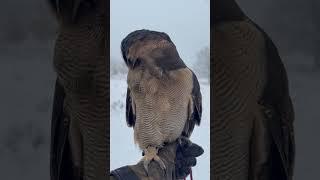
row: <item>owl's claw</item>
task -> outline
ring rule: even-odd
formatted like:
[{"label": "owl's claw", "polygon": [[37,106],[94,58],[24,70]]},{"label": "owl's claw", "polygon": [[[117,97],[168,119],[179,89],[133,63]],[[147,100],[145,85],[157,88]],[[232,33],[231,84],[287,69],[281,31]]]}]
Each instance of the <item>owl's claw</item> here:
[{"label": "owl's claw", "polygon": [[142,159],[145,171],[146,171],[146,172],[148,176],[149,171],[148,167],[151,161],[154,160],[158,163],[161,169],[166,173],[166,167],[164,163],[157,154],[158,153],[158,149],[154,147],[150,146],[148,148],[144,150],[144,154],[145,154],[143,158]]},{"label": "owl's claw", "polygon": [[150,161],[151,160],[144,160],[143,162],[144,168],[146,172],[146,173],[148,177],[149,170],[148,172],[148,168]]}]

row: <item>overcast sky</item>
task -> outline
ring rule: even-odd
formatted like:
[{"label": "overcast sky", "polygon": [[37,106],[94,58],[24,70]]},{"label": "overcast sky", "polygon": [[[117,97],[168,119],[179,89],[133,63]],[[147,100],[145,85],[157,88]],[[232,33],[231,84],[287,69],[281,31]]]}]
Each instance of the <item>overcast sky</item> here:
[{"label": "overcast sky", "polygon": [[205,0],[139,0],[131,1],[133,0],[111,0],[111,17],[110,21],[111,37],[111,57],[117,58],[121,58],[120,49],[120,45],[121,41],[126,35],[135,30],[142,29],[146,29],[160,31],[167,33],[175,44],[179,52],[182,59],[188,64],[194,60],[198,51],[202,48],[210,45],[210,22],[209,1]]}]

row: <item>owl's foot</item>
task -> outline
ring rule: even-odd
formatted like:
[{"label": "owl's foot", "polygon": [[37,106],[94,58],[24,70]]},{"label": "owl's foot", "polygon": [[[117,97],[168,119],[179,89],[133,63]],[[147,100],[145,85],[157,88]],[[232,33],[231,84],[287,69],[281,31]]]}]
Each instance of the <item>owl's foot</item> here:
[{"label": "owl's foot", "polygon": [[154,160],[160,165],[160,168],[166,172],[166,167],[164,163],[157,154],[158,152],[158,148],[151,146],[150,146],[145,149],[144,150],[144,157],[142,159],[145,170],[148,176],[148,167],[151,161]]}]

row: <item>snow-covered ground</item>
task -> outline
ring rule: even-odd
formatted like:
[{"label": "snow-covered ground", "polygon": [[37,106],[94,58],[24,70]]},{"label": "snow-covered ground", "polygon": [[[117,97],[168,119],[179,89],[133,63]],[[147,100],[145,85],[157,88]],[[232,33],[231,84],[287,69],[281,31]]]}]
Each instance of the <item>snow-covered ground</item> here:
[{"label": "snow-covered ground", "polygon": [[[110,110],[111,116],[110,121],[110,164],[111,170],[122,166],[136,164],[141,158],[141,152],[138,147],[134,144],[133,139],[133,129],[128,127],[126,123],[125,114],[126,93],[127,87],[126,81],[124,76],[118,76],[111,79],[110,84]],[[194,179],[205,180],[209,180],[210,174],[210,86],[207,80],[200,79],[201,92],[203,97],[203,114],[202,121],[200,126],[196,126],[190,139],[204,148],[204,154],[197,159],[198,161],[197,166],[193,168],[193,173]]]}]

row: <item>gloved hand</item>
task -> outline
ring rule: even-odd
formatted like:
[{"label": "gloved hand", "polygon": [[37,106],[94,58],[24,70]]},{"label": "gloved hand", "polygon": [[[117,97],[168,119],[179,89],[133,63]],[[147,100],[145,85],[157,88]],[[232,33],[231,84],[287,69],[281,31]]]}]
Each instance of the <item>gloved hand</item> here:
[{"label": "gloved hand", "polygon": [[191,167],[195,166],[197,162],[196,157],[197,157],[203,154],[204,150],[199,145],[192,143],[189,139],[183,138],[181,138],[176,152],[176,157],[175,164],[176,164],[175,168],[176,178],[178,179],[182,179],[189,175],[190,173]]},{"label": "gloved hand", "polygon": [[166,170],[164,171],[161,169],[157,162],[152,161],[149,165],[149,175],[145,172],[142,161],[136,164],[137,165],[126,166],[115,170],[110,173],[114,176],[114,179],[123,180],[171,180],[182,179],[187,176],[190,172],[190,168],[196,165],[196,157],[200,156],[204,152],[202,148],[196,144],[193,143],[189,140],[185,138],[182,138],[175,142],[167,144],[162,148],[160,149],[158,154],[166,166]]}]

